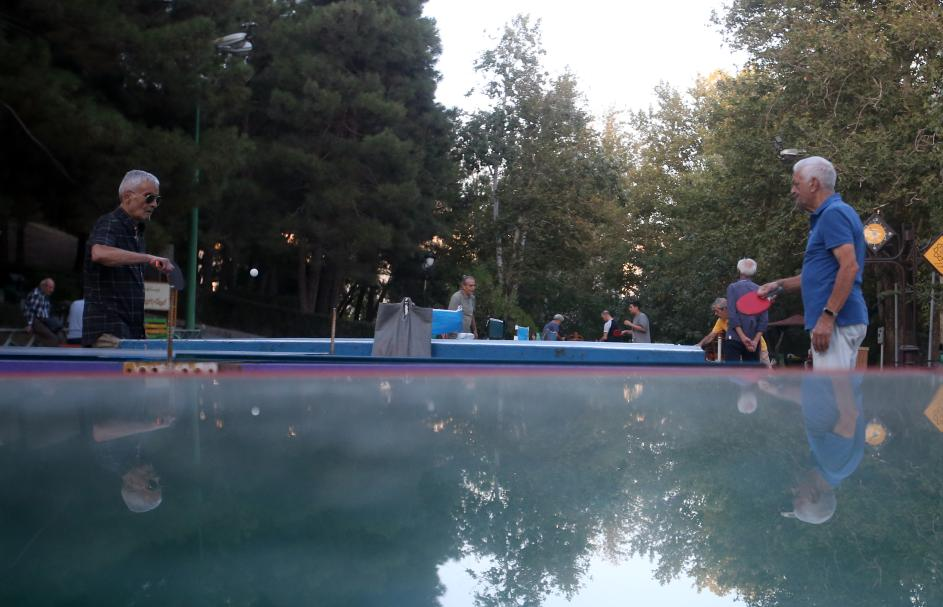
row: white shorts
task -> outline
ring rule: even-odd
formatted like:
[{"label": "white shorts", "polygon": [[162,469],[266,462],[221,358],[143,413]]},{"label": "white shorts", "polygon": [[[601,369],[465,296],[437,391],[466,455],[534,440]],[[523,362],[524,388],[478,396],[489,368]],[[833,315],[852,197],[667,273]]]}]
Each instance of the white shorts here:
[{"label": "white shorts", "polygon": [[813,369],[818,370],[855,369],[858,350],[866,335],[867,325],[863,324],[857,324],[840,327],[836,325],[833,329],[828,348],[825,352],[818,352],[813,349]]}]

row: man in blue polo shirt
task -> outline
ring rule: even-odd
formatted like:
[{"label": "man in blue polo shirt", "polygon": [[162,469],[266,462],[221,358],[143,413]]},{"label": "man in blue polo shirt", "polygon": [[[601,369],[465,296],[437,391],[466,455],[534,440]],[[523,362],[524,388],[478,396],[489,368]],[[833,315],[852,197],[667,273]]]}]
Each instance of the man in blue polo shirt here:
[{"label": "man in blue polo shirt", "polygon": [[805,317],[805,329],[811,332],[814,369],[854,369],[858,349],[866,334],[868,315],[861,288],[865,249],[863,226],[856,212],[835,192],[836,172],[833,165],[823,157],[808,157],[794,165],[791,193],[798,208],[810,213],[810,232],[800,275],[767,283],[759,288],[758,294],[765,295],[780,287],[787,291],[801,290]]}]

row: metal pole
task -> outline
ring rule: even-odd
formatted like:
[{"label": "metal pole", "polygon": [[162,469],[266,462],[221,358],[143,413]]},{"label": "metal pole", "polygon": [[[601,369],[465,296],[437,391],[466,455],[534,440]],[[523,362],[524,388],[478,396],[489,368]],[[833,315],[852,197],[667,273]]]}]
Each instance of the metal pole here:
[{"label": "metal pole", "polygon": [[879,327],[879,338],[878,342],[880,347],[880,352],[879,367],[882,371],[884,368],[885,345],[884,332],[884,327]]},{"label": "metal pole", "polygon": [[895,282],[894,289],[894,366],[899,368],[899,290],[899,283]]},{"label": "metal pole", "polygon": [[937,282],[937,277],[936,272],[932,272],[931,277],[931,289],[929,309],[929,318],[927,358],[927,367],[933,367],[934,345],[934,327],[935,305],[935,290]]},{"label": "metal pole", "polygon": [[173,348],[174,330],[176,325],[177,315],[177,304],[178,294],[176,289],[171,286],[170,291],[170,309],[168,314],[167,333],[167,363],[169,367],[173,362]]},{"label": "metal pole", "polygon": [[[191,210],[191,218],[188,265],[186,327],[189,332],[195,330],[196,304],[198,236],[199,208],[195,205]],[[195,119],[195,144],[199,149],[200,141],[201,111],[199,97],[196,104]],[[198,186],[200,179],[200,168],[198,164],[194,173],[194,185]]]},{"label": "metal pole", "polygon": [[187,286],[187,312],[186,325],[187,329],[191,331],[195,329],[197,278],[198,234],[199,208],[194,206],[191,210],[191,218]]},{"label": "metal pole", "polygon": [[335,352],[335,345],[336,323],[336,305],[331,310],[331,325],[330,348],[330,353],[332,356]]}]

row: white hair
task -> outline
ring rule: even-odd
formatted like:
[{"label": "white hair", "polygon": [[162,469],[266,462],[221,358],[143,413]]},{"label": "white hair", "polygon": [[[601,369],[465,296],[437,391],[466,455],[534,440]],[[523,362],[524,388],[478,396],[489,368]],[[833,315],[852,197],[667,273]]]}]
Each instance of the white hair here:
[{"label": "white hair", "polygon": [[817,156],[811,156],[798,161],[793,168],[794,175],[800,175],[808,179],[816,178],[824,189],[834,193],[837,179],[837,174],[833,164],[823,157]]},{"label": "white hair", "polygon": [[738,261],[737,265],[737,269],[740,274],[746,276],[751,277],[755,275],[757,270],[757,264],[754,259],[745,258]]},{"label": "white hair", "polygon": [[151,182],[159,187],[159,181],[156,176],[148,172],[141,170],[131,170],[126,173],[121,182],[118,189],[119,200],[125,192],[133,189],[146,182]]},{"label": "white hair", "polygon": [[795,518],[803,522],[811,524],[822,524],[830,520],[834,514],[837,508],[837,500],[834,491],[830,489],[823,491],[816,501],[806,501],[795,506],[792,512],[780,513],[787,518]]},{"label": "white hair", "polygon": [[723,297],[717,297],[711,305],[711,310],[719,309],[723,309],[727,307],[727,299]]},{"label": "white hair", "polygon": [[756,393],[751,390],[742,391],[738,399],[737,404],[738,411],[743,414],[751,414],[755,412],[758,405],[758,401]]}]

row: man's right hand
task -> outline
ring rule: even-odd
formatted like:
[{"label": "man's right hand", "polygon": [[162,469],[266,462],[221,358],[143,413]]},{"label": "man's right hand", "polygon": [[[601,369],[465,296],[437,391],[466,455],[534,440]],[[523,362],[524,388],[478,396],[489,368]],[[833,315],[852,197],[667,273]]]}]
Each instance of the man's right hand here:
[{"label": "man's right hand", "polygon": [[777,281],[764,284],[758,288],[757,293],[760,297],[766,297],[770,293],[775,291],[781,287],[780,283]]}]

